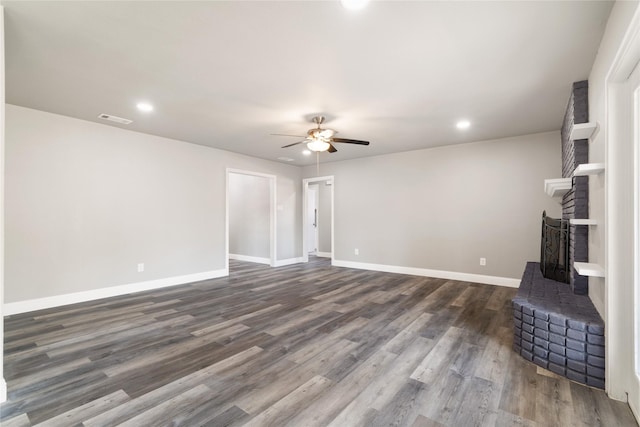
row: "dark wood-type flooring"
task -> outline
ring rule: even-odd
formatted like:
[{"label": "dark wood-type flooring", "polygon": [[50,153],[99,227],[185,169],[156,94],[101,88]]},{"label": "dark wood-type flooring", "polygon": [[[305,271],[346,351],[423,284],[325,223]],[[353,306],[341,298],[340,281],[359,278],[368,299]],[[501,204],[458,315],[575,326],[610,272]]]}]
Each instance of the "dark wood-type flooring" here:
[{"label": "dark wood-type flooring", "polygon": [[636,424],[627,405],[607,398],[604,392],[574,383],[530,364],[511,350],[512,335],[511,304],[515,289],[446,280],[331,267],[325,259],[314,259],[310,263],[278,268],[232,261],[230,277],[7,317],[5,321],[5,375],[8,382],[9,400],[1,406],[2,426],[88,426],[324,426],[631,426]]}]

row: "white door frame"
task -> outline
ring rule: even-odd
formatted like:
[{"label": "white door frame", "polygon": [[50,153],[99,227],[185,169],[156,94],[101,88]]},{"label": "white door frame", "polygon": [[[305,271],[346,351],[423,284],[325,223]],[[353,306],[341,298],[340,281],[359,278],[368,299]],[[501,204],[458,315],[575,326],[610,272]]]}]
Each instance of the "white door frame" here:
[{"label": "white door frame", "polygon": [[[640,333],[637,319],[640,287],[640,264],[633,252],[639,248],[640,224],[634,212],[640,207],[636,188],[640,172],[638,162],[639,141],[635,141],[635,156],[632,141],[634,132],[631,120],[626,120],[628,110],[621,111],[623,98],[630,96],[620,93],[622,88],[640,59],[640,8],[637,8],[606,78],[605,93],[605,262],[606,377],[606,391],[611,398],[628,402],[637,419],[640,419],[640,379],[637,369],[637,353],[640,349]],[[634,124],[638,126],[637,116]]]},{"label": "white door frame", "polygon": [[[4,188],[5,160],[4,162],[5,142],[5,82],[4,39],[4,9],[0,4],[0,68],[3,72],[0,72],[0,228],[2,237],[0,239],[0,357],[3,358],[4,328],[3,324],[4,288]],[[7,397],[7,385],[3,373],[3,359],[0,364],[0,403],[6,401]]]},{"label": "white door frame", "polygon": [[307,262],[309,261],[307,245],[307,230],[308,226],[307,213],[308,205],[307,200],[308,194],[308,187],[310,183],[331,181],[330,192],[331,210],[330,214],[331,220],[331,260],[332,266],[334,259],[334,228],[335,224],[334,213],[334,190],[335,184],[334,175],[327,176],[303,179],[303,225],[302,242],[303,262]]},{"label": "white door frame", "polygon": [[[634,191],[635,199],[634,222],[634,234],[635,238],[634,247],[634,269],[635,273],[634,282],[634,290],[635,296],[634,300],[635,350],[634,358],[635,370],[634,374],[635,399],[632,397],[629,401],[630,406],[636,417],[636,420],[640,420],[640,258],[640,152],[640,89],[636,89],[634,96],[634,148],[635,152],[634,159]],[[640,63],[635,67],[640,67]],[[640,42],[638,48],[640,51]]]},{"label": "white door frame", "polygon": [[276,175],[267,174],[239,169],[227,168],[225,176],[225,268],[228,275],[229,267],[229,176],[231,173],[236,174],[261,177],[269,179],[270,204],[269,208],[270,216],[270,229],[269,233],[270,237],[269,254],[270,266],[274,267],[276,263],[276,243],[277,206],[276,203]]}]

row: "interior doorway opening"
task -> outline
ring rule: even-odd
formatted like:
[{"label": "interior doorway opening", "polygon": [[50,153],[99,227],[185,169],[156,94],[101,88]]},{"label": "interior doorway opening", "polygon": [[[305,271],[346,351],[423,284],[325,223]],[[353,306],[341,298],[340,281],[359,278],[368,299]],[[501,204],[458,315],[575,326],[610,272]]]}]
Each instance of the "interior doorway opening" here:
[{"label": "interior doorway opening", "polygon": [[317,256],[331,258],[333,263],[334,251],[334,189],[335,185],[333,176],[320,177],[305,179],[303,181],[303,234],[302,238],[303,258],[303,262],[308,262],[310,254]]},{"label": "interior doorway opening", "polygon": [[226,267],[228,271],[229,259],[261,263],[274,266],[276,261],[276,176],[249,171],[230,169],[226,170],[226,219],[225,223],[226,247]]}]

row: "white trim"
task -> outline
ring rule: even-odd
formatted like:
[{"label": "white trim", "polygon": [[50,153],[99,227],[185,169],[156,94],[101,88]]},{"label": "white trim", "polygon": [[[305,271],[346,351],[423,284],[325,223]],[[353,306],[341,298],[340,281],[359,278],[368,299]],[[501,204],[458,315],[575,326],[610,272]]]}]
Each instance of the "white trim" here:
[{"label": "white trim", "polygon": [[280,260],[276,260],[275,265],[272,266],[274,267],[281,267],[304,262],[304,261],[303,257],[297,257],[295,258],[291,258]]},{"label": "white trim", "polygon": [[333,260],[333,266],[394,273],[437,278],[486,284],[515,288],[519,287],[521,281],[520,279],[501,277],[449,271],[435,270],[420,268],[388,265],[347,261],[337,260]]},{"label": "white trim", "polygon": [[315,182],[320,182],[325,181],[330,187],[331,215],[331,260],[334,261],[333,255],[334,251],[334,228],[335,224],[334,209],[334,196],[335,180],[333,175],[327,176],[303,179],[303,189],[302,230],[302,244],[303,262],[308,262],[307,235],[307,228],[308,226],[306,213],[308,208],[307,199],[307,193],[309,184]]},{"label": "white trim", "polygon": [[[618,49],[606,76],[604,96],[605,104],[604,138],[605,152],[605,165],[607,172],[605,176],[605,269],[607,273],[605,280],[605,303],[606,373],[605,390],[610,398],[628,402],[637,420],[640,419],[640,379],[631,373],[635,370],[635,356],[628,351],[629,345],[635,349],[634,343],[628,340],[635,340],[636,336],[629,328],[629,323],[633,321],[635,311],[632,288],[630,298],[628,286],[623,286],[635,277],[626,270],[637,265],[637,260],[633,260],[633,236],[629,237],[628,226],[630,220],[633,225],[633,218],[626,218],[633,214],[633,183],[628,182],[634,175],[634,160],[629,163],[626,151],[630,148],[624,143],[628,130],[620,123],[619,104],[619,85],[627,81],[640,58],[640,7],[637,7]],[[631,237],[631,252],[627,245]]]},{"label": "white trim", "polygon": [[263,264],[271,265],[271,261],[269,258],[261,257],[257,257],[238,254],[229,254],[229,259],[232,259],[240,261],[244,261]]},{"label": "white trim", "polygon": [[270,247],[269,264],[274,267],[276,263],[277,253],[277,176],[272,174],[268,174],[232,168],[227,168],[225,175],[225,251],[226,267],[228,271],[229,249],[229,174],[232,173],[236,174],[263,177],[269,179],[270,205]]},{"label": "white trim", "polygon": [[83,302],[161,288],[224,277],[229,275],[228,269],[219,269],[210,271],[147,281],[122,285],[108,287],[86,291],[8,303],[3,304],[4,315],[10,315],[45,309]]},{"label": "white trim", "polygon": [[552,197],[561,197],[572,189],[572,178],[557,178],[555,179],[544,179],[544,189],[546,194]]},{"label": "white trim", "polygon": [[[4,252],[5,244],[4,240],[5,232],[4,208],[5,204],[4,190],[5,174],[5,76],[4,21],[4,7],[0,5],[0,236],[0,276],[0,358],[4,353],[4,318],[3,305],[5,288],[4,283]],[[6,401],[7,397],[7,386],[4,377],[4,363],[0,359],[0,403]]]},{"label": "white trim", "polygon": [[605,169],[605,163],[584,163],[577,166],[574,170],[573,175],[574,177],[579,176],[584,176],[597,175],[603,173]]},{"label": "white trim", "polygon": [[598,264],[594,263],[580,262],[574,262],[573,266],[577,273],[582,276],[597,277],[605,277],[605,271],[603,267]]},{"label": "white trim", "polygon": [[640,260],[638,259],[640,256],[640,119],[637,114],[640,114],[640,89],[636,89],[634,93],[634,129],[633,134],[634,138],[634,195],[635,199],[634,208],[634,269],[635,273],[634,282],[634,330],[634,339],[635,343],[634,354],[634,373],[633,378],[636,396],[632,396],[629,400],[629,405],[637,420],[640,420]]},{"label": "white trim", "polygon": [[318,257],[332,258],[332,253],[330,252],[316,252],[314,255]]},{"label": "white trim", "polygon": [[599,222],[595,219],[588,219],[584,218],[582,219],[570,219],[569,222],[571,225],[582,226],[597,226]]},{"label": "white trim", "polygon": [[569,139],[574,140],[590,139],[594,134],[597,128],[597,122],[589,122],[587,123],[573,124],[570,133]]}]

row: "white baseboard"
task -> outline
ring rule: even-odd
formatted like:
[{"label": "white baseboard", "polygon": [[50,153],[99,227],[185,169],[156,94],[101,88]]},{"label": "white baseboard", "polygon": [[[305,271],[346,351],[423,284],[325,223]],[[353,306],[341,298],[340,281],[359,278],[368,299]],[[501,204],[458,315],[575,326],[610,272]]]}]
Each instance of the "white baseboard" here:
[{"label": "white baseboard", "polygon": [[229,254],[229,259],[231,259],[241,261],[251,262],[270,265],[271,263],[270,259],[269,258],[259,257],[250,256],[246,255],[234,254]]},{"label": "white baseboard", "polygon": [[316,251],[315,256],[320,257],[331,258],[332,256],[333,255],[329,252],[317,252]]},{"label": "white baseboard", "polygon": [[520,279],[466,273],[436,270],[410,267],[396,266],[379,264],[355,262],[350,261],[334,260],[332,266],[342,267],[403,274],[429,277],[478,283],[502,286],[516,288],[520,286]]},{"label": "white baseboard", "polygon": [[295,257],[297,258],[292,258],[280,260],[276,260],[273,266],[274,267],[278,267],[290,265],[299,263],[304,262],[304,258],[302,257]]},{"label": "white baseboard", "polygon": [[8,303],[3,304],[3,315],[10,315],[45,309],[88,301],[127,294],[189,283],[223,277],[230,275],[228,269],[221,269],[206,272],[191,274],[122,285],[115,286],[80,292],[28,300]]},{"label": "white baseboard", "polygon": [[4,378],[0,378],[0,403],[5,402],[7,399],[7,386],[6,382]]}]

